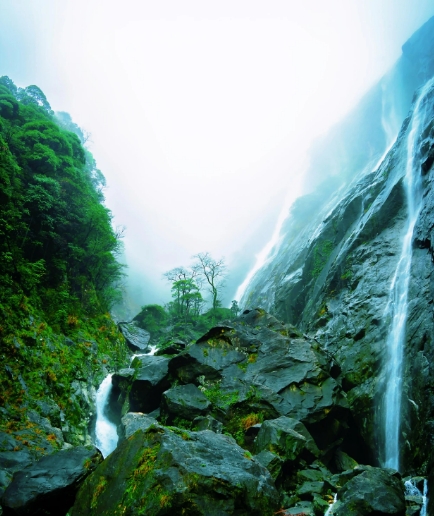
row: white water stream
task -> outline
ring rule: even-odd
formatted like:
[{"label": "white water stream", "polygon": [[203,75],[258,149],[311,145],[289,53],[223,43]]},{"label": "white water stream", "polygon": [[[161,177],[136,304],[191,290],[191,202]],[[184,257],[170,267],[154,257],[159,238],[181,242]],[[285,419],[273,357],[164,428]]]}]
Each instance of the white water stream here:
[{"label": "white water stream", "polygon": [[333,508],[337,501],[337,492],[334,496],[334,498],[333,502],[329,507],[326,512],[324,516],[331,516],[333,513]]},{"label": "white water stream", "polygon": [[[100,385],[96,394],[96,410],[97,414],[95,428],[95,445],[101,452],[104,458],[108,456],[117,446],[118,441],[117,426],[108,418],[106,413],[112,388],[112,374],[108,374]],[[153,355],[157,349],[156,346],[152,346],[150,352],[142,354],[132,355],[130,365],[136,356]]]},{"label": "white water stream", "polygon": [[427,516],[427,507],[428,503],[427,490],[428,490],[427,483],[427,479],[424,479],[423,488],[423,493],[418,489],[413,479],[409,479],[404,483],[405,489],[405,494],[411,496],[417,496],[422,498],[422,506],[420,511],[419,516]]},{"label": "white water stream", "polygon": [[407,139],[407,152],[406,173],[404,183],[407,202],[407,229],[403,240],[400,257],[391,284],[386,311],[386,320],[391,320],[389,333],[387,339],[386,385],[384,401],[384,440],[385,444],[384,457],[384,466],[399,470],[399,445],[402,392],[403,351],[404,347],[407,316],[408,294],[412,257],[412,246],[414,229],[421,207],[421,191],[419,162],[416,158],[417,149],[416,145],[420,127],[425,112],[421,108],[424,98],[434,82],[430,80],[423,88],[415,105]]},{"label": "white water stream", "polygon": [[95,445],[101,452],[104,458],[112,452],[117,447],[118,437],[116,426],[107,417],[105,413],[112,388],[112,374],[108,374],[99,387],[96,396],[96,406],[97,416],[95,428]]}]

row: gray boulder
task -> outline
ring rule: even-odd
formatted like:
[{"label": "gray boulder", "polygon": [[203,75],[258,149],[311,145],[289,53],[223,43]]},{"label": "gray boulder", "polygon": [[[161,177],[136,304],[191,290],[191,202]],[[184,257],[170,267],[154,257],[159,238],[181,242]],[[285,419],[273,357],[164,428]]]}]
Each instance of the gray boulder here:
[{"label": "gray boulder", "polygon": [[119,510],[127,509],[129,515],[162,516],[166,514],[188,514],[200,516],[271,516],[279,507],[279,497],[269,472],[235,443],[231,437],[207,431],[195,432],[169,430],[160,427],[137,431],[131,438],[122,442],[118,447],[86,480],[79,491],[72,512],[72,516],[95,516],[105,514],[115,514]]},{"label": "gray boulder", "polygon": [[151,425],[158,424],[157,420],[154,418],[142,413],[133,413],[131,412],[124,415],[121,420],[121,424],[119,424],[117,430],[119,438],[119,441],[129,438],[132,435],[139,429],[146,431]]},{"label": "gray boulder", "polygon": [[205,415],[210,408],[211,404],[207,398],[198,387],[192,384],[188,384],[186,385],[176,386],[163,393],[161,405],[161,412],[164,417],[165,414],[171,422],[175,418],[180,418],[188,420],[192,420],[196,417]]},{"label": "gray boulder", "polygon": [[223,429],[223,424],[211,416],[199,416],[193,419],[193,429],[197,431],[210,430],[216,433],[222,433]]},{"label": "gray boulder", "polygon": [[74,502],[75,495],[81,483],[96,467],[102,460],[102,454],[93,446],[81,446],[62,451],[46,456],[22,470],[14,474],[13,479],[1,498],[1,504],[5,509],[12,510],[14,514],[23,515],[41,514],[56,516],[64,515]]},{"label": "gray boulder", "polygon": [[277,454],[284,459],[292,461],[296,460],[305,449],[310,455],[319,456],[319,451],[312,437],[304,425],[300,422],[294,419],[283,416],[277,419],[265,421],[262,425],[254,444],[256,453],[267,450]]},{"label": "gray boulder", "polygon": [[161,398],[161,394],[171,386],[168,380],[168,365],[171,359],[161,356],[145,355],[134,358],[130,368],[122,370],[117,374],[113,375],[112,379],[114,387],[118,389],[119,395],[118,396],[119,404],[124,406],[122,411],[124,414],[128,412],[137,412],[148,413],[156,410],[159,406]]},{"label": "gray boulder", "polygon": [[393,516],[405,516],[405,502],[404,487],[398,473],[394,470],[369,467],[364,466],[364,471],[347,482],[342,489],[338,491],[338,503],[334,512],[338,516],[362,516],[374,514],[378,516],[386,515]]},{"label": "gray boulder", "polygon": [[146,352],[150,351],[149,343],[150,339],[150,333],[145,330],[140,328],[134,323],[121,322],[118,326],[122,334],[125,338],[128,346],[132,351],[137,352],[137,351]]}]

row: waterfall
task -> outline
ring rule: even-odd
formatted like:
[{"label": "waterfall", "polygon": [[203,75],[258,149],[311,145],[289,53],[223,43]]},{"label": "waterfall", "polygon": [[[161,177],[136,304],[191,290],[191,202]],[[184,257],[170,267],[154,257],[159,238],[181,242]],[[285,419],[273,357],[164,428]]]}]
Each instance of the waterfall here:
[{"label": "waterfall", "polygon": [[[104,458],[108,456],[116,447],[118,442],[117,426],[107,416],[107,411],[109,407],[109,401],[112,388],[112,374],[108,374],[101,383],[96,394],[96,414],[97,412],[95,428],[95,445],[101,452]],[[157,349],[157,347],[152,345],[150,350],[148,353],[132,355],[130,365],[136,356],[153,355]]]},{"label": "waterfall", "polygon": [[405,488],[405,492],[406,496],[417,496],[422,498],[422,506],[420,511],[419,516],[427,516],[427,507],[428,501],[427,492],[428,488],[427,479],[425,478],[423,482],[423,494],[418,488],[414,480],[412,479],[407,480],[404,484]]},{"label": "waterfall", "polygon": [[95,443],[97,447],[101,452],[104,458],[112,452],[117,447],[118,437],[116,426],[106,417],[106,411],[112,387],[112,374],[108,374],[99,387],[96,396],[96,408],[97,416],[95,430]]},{"label": "waterfall", "polygon": [[423,503],[420,514],[420,516],[427,516],[428,496],[428,484],[427,479],[424,479],[424,484],[423,491],[422,495]]},{"label": "waterfall", "polygon": [[402,386],[403,352],[405,339],[408,299],[408,292],[411,268],[413,232],[421,206],[421,193],[420,174],[416,157],[420,125],[424,112],[421,108],[424,98],[434,82],[431,80],[423,87],[414,107],[413,114],[407,137],[407,153],[406,170],[404,182],[407,204],[407,228],[403,241],[400,257],[391,284],[388,301],[386,308],[386,320],[391,320],[390,328],[386,343],[387,360],[386,365],[386,386],[384,400],[385,409],[384,418],[384,438],[385,442],[384,459],[384,466],[399,470],[399,445]]},{"label": "waterfall", "polygon": [[157,347],[155,346],[151,346],[150,350],[148,353],[144,353],[134,354],[131,356],[130,363],[130,368],[134,359],[137,357],[145,356],[150,355],[154,355],[157,349]]},{"label": "waterfall", "polygon": [[333,508],[337,501],[337,492],[334,496],[333,502],[332,503],[327,510],[324,516],[331,516],[333,513]]}]

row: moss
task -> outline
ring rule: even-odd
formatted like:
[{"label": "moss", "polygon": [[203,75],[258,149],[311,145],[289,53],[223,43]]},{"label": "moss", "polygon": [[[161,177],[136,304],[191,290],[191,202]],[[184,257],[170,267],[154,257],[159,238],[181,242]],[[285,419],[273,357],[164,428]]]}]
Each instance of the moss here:
[{"label": "moss", "polygon": [[202,391],[203,393],[215,407],[226,408],[238,402],[239,395],[239,391],[235,391],[231,393],[223,393],[220,389],[220,382],[216,382],[215,384],[211,384]]},{"label": "moss", "polygon": [[91,503],[91,507],[92,509],[96,508],[98,501],[99,496],[104,492],[106,488],[108,483],[105,477],[101,476],[98,483],[95,488],[92,495]]},{"label": "moss", "polygon": [[316,245],[313,251],[313,265],[312,269],[311,274],[313,278],[317,278],[320,274],[328,260],[332,252],[334,247],[333,242],[329,240],[326,240]]},{"label": "moss", "polygon": [[[17,307],[12,318],[7,320],[0,335],[0,345],[2,349],[1,361],[6,373],[0,377],[0,405],[3,409],[0,413],[0,431],[6,431],[9,422],[14,421],[13,433],[22,432],[32,447],[43,447],[41,439],[55,448],[59,446],[54,435],[42,429],[37,433],[35,428],[28,426],[28,410],[40,411],[39,402],[51,399],[62,411],[71,428],[80,428],[88,414],[88,407],[82,399],[76,396],[74,382],[78,379],[96,387],[106,374],[106,365],[114,370],[124,364],[128,354],[123,337],[119,333],[115,324],[108,313],[91,319],[81,317],[67,335],[55,332],[44,318],[44,314],[30,304],[29,300],[24,299]],[[75,445],[81,442],[70,442]],[[58,426],[52,421],[52,426]]]}]

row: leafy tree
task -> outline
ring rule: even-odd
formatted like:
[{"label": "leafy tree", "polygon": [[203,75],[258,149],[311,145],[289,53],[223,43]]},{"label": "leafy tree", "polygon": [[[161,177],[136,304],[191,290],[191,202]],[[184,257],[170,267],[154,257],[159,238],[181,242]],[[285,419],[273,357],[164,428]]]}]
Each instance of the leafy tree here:
[{"label": "leafy tree", "polygon": [[200,310],[203,300],[199,288],[191,278],[186,279],[180,279],[172,283],[172,296],[174,299],[173,305],[176,313],[179,318],[187,321],[200,314]]},{"label": "leafy tree", "polygon": [[241,310],[236,300],[233,300],[231,304],[230,310],[231,312],[232,317],[235,318],[239,315],[238,314]]}]

